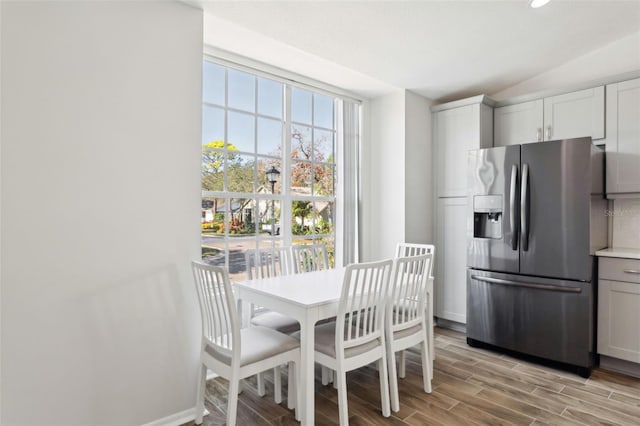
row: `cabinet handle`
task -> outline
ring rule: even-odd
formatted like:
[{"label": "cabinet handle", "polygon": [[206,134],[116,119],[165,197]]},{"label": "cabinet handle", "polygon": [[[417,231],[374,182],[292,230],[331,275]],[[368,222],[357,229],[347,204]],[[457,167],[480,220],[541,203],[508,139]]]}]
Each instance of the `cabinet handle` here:
[{"label": "cabinet handle", "polygon": [[546,133],[546,141],[551,140],[551,126],[549,126],[551,125],[547,126]]},{"label": "cabinet handle", "polygon": [[640,274],[640,270],[634,270],[630,269],[628,270],[624,270],[625,273],[634,274]]},{"label": "cabinet handle", "polygon": [[538,142],[542,141],[542,130],[541,128],[537,128],[536,138]]}]

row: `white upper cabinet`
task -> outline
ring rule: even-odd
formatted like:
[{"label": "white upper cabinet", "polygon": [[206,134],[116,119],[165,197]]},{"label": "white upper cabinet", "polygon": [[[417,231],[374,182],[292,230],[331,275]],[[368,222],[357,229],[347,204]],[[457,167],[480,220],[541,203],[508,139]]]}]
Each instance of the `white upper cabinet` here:
[{"label": "white upper cabinet", "polygon": [[[486,99],[483,95],[469,100],[470,104],[459,106],[460,102],[450,104],[440,105],[433,108],[433,130],[436,152],[436,169],[437,197],[458,197],[467,195],[467,150],[492,146],[493,136],[493,109],[482,102]],[[455,106],[448,109],[448,105]]]},{"label": "white upper cabinet", "polygon": [[640,193],[640,78],[619,83],[607,85],[607,99],[606,178],[607,196],[612,198]]},{"label": "white upper cabinet", "polygon": [[595,140],[605,138],[605,118],[604,85],[594,88],[558,95],[523,103],[496,108],[494,114],[495,119],[494,126],[495,137],[494,146],[501,146],[525,143],[590,136]]},{"label": "white upper cabinet", "polygon": [[543,99],[497,108],[494,111],[494,146],[502,146],[542,141],[543,133]]},{"label": "white upper cabinet", "polygon": [[603,139],[605,135],[605,116],[604,85],[595,88],[544,98],[544,140],[551,140],[590,136],[594,139]]}]

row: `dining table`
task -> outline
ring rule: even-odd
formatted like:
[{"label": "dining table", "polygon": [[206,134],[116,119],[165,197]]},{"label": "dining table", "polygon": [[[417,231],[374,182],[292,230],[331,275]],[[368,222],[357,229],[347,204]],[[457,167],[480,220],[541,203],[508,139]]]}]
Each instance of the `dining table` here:
[{"label": "dining table", "polygon": [[247,304],[254,304],[284,314],[297,320],[300,324],[301,361],[298,367],[298,392],[300,392],[300,417],[302,425],[314,425],[314,406],[315,396],[314,351],[315,329],[316,323],[336,316],[340,299],[345,272],[345,268],[337,268],[297,274],[241,281],[234,284],[237,297],[241,300],[243,323],[248,324],[248,313]]}]

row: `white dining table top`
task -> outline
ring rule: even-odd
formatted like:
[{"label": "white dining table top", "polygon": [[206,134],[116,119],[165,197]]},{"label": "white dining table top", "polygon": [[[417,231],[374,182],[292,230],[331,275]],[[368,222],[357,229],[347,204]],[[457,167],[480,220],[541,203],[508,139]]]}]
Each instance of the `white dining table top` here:
[{"label": "white dining table top", "polygon": [[262,293],[305,308],[339,301],[341,294],[345,268],[337,268],[325,270],[267,278],[248,280],[236,282],[234,286],[256,293]]}]

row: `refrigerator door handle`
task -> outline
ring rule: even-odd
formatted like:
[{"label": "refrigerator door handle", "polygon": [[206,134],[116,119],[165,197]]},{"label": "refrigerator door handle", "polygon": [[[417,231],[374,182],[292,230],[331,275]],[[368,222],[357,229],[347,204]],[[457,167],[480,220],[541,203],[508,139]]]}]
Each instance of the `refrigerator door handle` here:
[{"label": "refrigerator door handle", "polygon": [[580,293],[582,290],[578,287],[567,287],[551,285],[520,282],[496,278],[480,276],[476,275],[471,275],[471,278],[475,280],[492,284],[495,284],[534,289],[552,291],[556,292],[575,293]]},{"label": "refrigerator door handle", "polygon": [[512,250],[517,250],[517,244],[518,240],[516,218],[516,198],[517,184],[518,166],[514,164],[511,171],[510,194],[510,216],[511,246]]},{"label": "refrigerator door handle", "polygon": [[528,185],[529,168],[528,164],[523,164],[522,167],[521,192],[520,206],[521,236],[521,246],[523,251],[528,251],[529,240],[528,229],[529,214],[528,207]]}]

